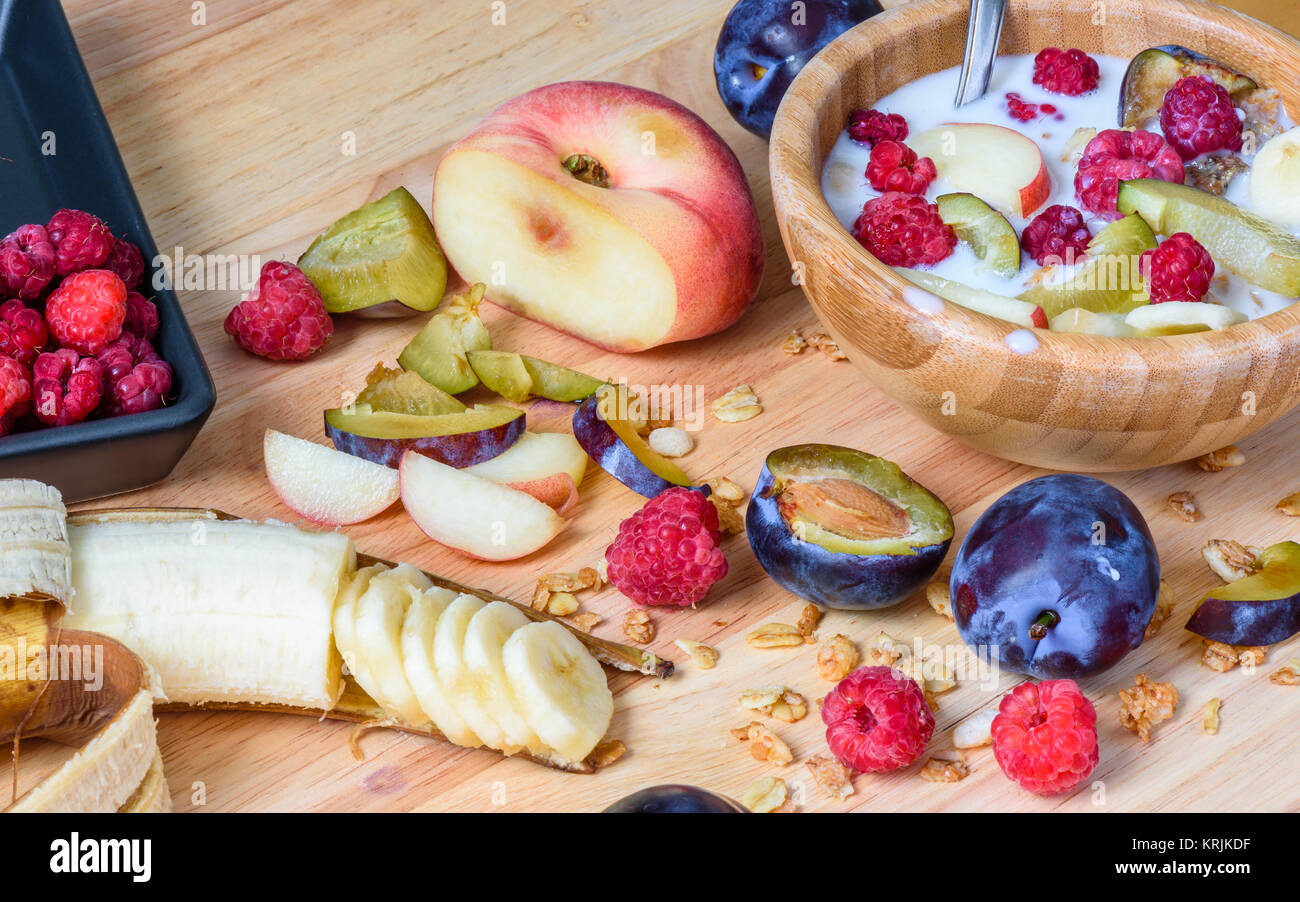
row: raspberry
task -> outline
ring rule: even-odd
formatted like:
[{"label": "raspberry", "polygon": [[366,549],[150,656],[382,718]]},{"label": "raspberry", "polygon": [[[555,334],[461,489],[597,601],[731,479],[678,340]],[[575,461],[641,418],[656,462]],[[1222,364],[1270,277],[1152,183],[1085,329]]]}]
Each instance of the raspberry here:
[{"label": "raspberry", "polygon": [[55,249],[55,268],[59,276],[99,268],[109,256],[114,244],[114,238],[105,223],[97,217],[87,212],[69,209],[62,209],[55,213],[46,228],[51,242]]},{"label": "raspberry", "polygon": [[120,238],[116,239],[108,256],[103,263],[103,268],[111,271],[119,276],[128,289],[137,289],[144,280],[144,262],[142,252],[135,244]]},{"label": "raspberry", "polygon": [[159,326],[159,315],[156,305],[135,291],[128,291],[126,302],[126,312],[124,320],[124,329],[141,338],[151,340],[156,336]]},{"label": "raspberry", "polygon": [[64,426],[85,420],[100,403],[103,389],[103,367],[96,358],[82,355],[68,347],[56,351],[43,353],[38,357],[33,368],[33,407],[37,419],[49,425]]},{"label": "raspberry", "polygon": [[872,146],[883,140],[901,142],[908,136],[909,130],[904,116],[895,113],[887,114],[874,109],[859,109],[851,115],[848,127],[849,135],[853,140]]},{"label": "raspberry", "polygon": [[831,752],[844,765],[860,772],[883,772],[907,766],[920,756],[933,733],[935,722],[921,689],[914,680],[888,666],[870,666],[857,669],[841,680],[825,698],[821,709],[822,719],[827,726],[826,739]]},{"label": "raspberry", "polygon": [[163,406],[172,386],[172,367],[160,358],[148,340],[137,337],[129,332],[124,332],[121,337],[102,350],[96,357],[103,368],[105,384],[103,403],[107,413],[112,416],[143,412]]},{"label": "raspberry", "polygon": [[63,280],[47,301],[45,313],[50,333],[61,345],[93,356],[121,335],[127,307],[125,286],[115,274],[106,270],[90,270],[72,274]]},{"label": "raspberry", "polygon": [[939,218],[937,206],[927,203],[923,198],[899,192],[889,192],[867,202],[853,229],[853,235],[868,250],[887,265],[908,267],[936,263],[950,255],[957,242],[955,232]]},{"label": "raspberry", "polygon": [[1170,236],[1156,248],[1142,253],[1140,260],[1141,269],[1145,276],[1151,303],[1174,301],[1199,302],[1208,291],[1216,267],[1208,251],[1189,234],[1181,232]]},{"label": "raspberry", "polygon": [[26,300],[35,300],[43,294],[55,275],[55,249],[45,228],[39,225],[24,225],[0,241],[0,297],[11,297]]},{"label": "raspberry", "polygon": [[258,284],[230,313],[225,321],[224,330],[235,339],[236,344],[253,354],[274,360],[303,360],[313,355],[326,343],[333,331],[333,323],[325,308],[319,292],[310,279],[293,264],[273,261],[263,265]]},{"label": "raspberry", "polygon": [[620,524],[618,534],[605,553],[610,581],[624,594],[640,605],[692,606],[704,597],[712,585],[728,573],[728,563],[720,547],[721,538],[716,507],[700,492],[682,486],[665,490]]},{"label": "raspberry", "polygon": [[868,181],[874,189],[882,191],[898,191],[910,194],[923,194],[928,186],[937,176],[936,166],[929,157],[918,159],[916,153],[900,142],[884,139],[874,145],[866,171]]},{"label": "raspberry", "polygon": [[1160,125],[1165,138],[1185,161],[1203,154],[1222,149],[1237,151],[1242,148],[1242,123],[1227,91],[1206,76],[1189,76],[1180,79],[1166,92],[1160,113]]},{"label": "raspberry", "polygon": [[1090,236],[1081,211],[1067,205],[1052,205],[1035,217],[1024,229],[1021,236],[1021,245],[1039,265],[1043,265],[1050,259],[1055,263],[1063,262],[1070,263],[1086,254]]},{"label": "raspberry", "polygon": [[25,366],[13,358],[0,356],[0,437],[9,434],[14,420],[26,414],[30,408],[32,392],[31,375]]},{"label": "raspberry", "polygon": [[991,728],[995,758],[1005,774],[1029,791],[1042,795],[1050,795],[1069,791],[1085,779],[1096,767],[1099,757],[1095,709],[1073,680],[1061,679],[1019,685],[1003,698]]},{"label": "raspberry", "polygon": [[1119,181],[1140,178],[1155,178],[1180,184],[1185,180],[1182,160],[1178,153],[1158,135],[1141,129],[1132,132],[1114,129],[1102,131],[1085,145],[1075,178],[1075,190],[1083,208],[1108,219],[1118,218],[1116,199]]},{"label": "raspberry", "polygon": [[1054,47],[1046,47],[1037,54],[1034,61],[1033,83],[1052,93],[1076,96],[1091,92],[1097,87],[1099,79],[1099,68],[1097,62],[1079,49],[1064,50]]},{"label": "raspberry", "polygon": [[14,358],[24,365],[30,367],[48,340],[48,333],[45,321],[38,311],[27,307],[19,299],[12,299],[0,304],[0,353]]}]

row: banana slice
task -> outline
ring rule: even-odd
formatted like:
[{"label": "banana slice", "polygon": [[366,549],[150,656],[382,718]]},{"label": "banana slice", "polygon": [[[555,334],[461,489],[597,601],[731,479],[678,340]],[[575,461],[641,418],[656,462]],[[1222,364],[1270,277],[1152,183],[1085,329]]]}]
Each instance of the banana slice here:
[{"label": "banana slice", "polygon": [[418,569],[408,564],[400,564],[395,568],[376,574],[355,604],[354,615],[354,633],[362,668],[373,682],[373,686],[361,684],[375,701],[390,714],[395,714],[408,724],[422,726],[430,720],[414,695],[404,671],[401,644],[401,629],[406,612],[413,600],[432,587],[431,581]]},{"label": "banana slice", "polygon": [[457,597],[455,593],[443,588],[435,587],[428,590],[412,602],[405,615],[401,635],[401,648],[404,668],[409,684],[426,716],[449,741],[462,746],[476,748],[484,744],[458,713],[441,686],[434,662],[434,642],[438,623],[445,610]]},{"label": "banana slice", "polygon": [[434,645],[434,661],[441,686],[458,713],[485,745],[508,754],[516,754],[521,748],[509,742],[504,731],[484,710],[479,702],[472,677],[463,655],[466,634],[470,621],[486,604],[474,596],[462,594],[451,603],[439,619]]},{"label": "banana slice", "polygon": [[487,604],[472,617],[467,628],[462,653],[466,672],[466,683],[475,696],[481,709],[503,731],[508,744],[525,748],[536,754],[546,755],[549,751],[521,714],[520,708],[508,683],[502,658],[502,646],[516,630],[532,622],[516,608],[503,602],[495,601]]},{"label": "banana slice", "polygon": [[545,743],[569,761],[581,761],[591,752],[607,731],[613,712],[613,699],[602,668],[576,637],[560,624],[548,621],[531,623],[516,630],[503,646],[502,655],[509,685],[529,725]]},{"label": "banana slice", "polygon": [[1300,225],[1300,126],[1268,139],[1252,162],[1249,187],[1252,209],[1260,215],[1288,228]]},{"label": "banana slice", "polygon": [[359,652],[359,645],[355,631],[355,615],[357,603],[375,576],[389,568],[376,564],[358,570],[341,590],[336,601],[332,618],[333,639],[348,672],[367,693],[371,693],[375,680],[365,669],[364,662]]}]

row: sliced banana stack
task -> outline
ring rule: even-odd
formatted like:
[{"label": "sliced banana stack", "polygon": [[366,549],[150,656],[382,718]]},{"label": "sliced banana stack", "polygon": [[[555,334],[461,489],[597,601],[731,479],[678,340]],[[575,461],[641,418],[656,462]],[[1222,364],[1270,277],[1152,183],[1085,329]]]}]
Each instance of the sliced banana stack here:
[{"label": "sliced banana stack", "polygon": [[[153,712],[153,696],[144,664],[122,645],[105,637],[61,628],[64,606],[73,594],[65,509],[59,491],[32,480],[0,480],[0,594],[8,603],[0,627],[0,659],[15,667],[20,648],[26,652],[23,667],[44,661],[40,674],[12,675],[0,681],[0,742],[15,742],[20,750],[14,767],[21,765],[22,739],[49,738],[79,748],[75,753],[13,802],[8,811],[80,813],[170,810],[171,802],[163,774]],[[42,690],[34,695],[27,689],[33,679],[44,679]]]}]

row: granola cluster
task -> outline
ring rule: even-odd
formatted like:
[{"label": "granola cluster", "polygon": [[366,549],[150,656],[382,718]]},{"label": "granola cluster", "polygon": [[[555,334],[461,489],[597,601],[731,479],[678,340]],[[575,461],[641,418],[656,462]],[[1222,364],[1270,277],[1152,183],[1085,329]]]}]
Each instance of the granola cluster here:
[{"label": "granola cluster", "polygon": [[1122,726],[1137,733],[1142,742],[1149,742],[1151,727],[1172,717],[1179,699],[1178,691],[1172,683],[1151,681],[1143,674],[1137,674],[1134,687],[1119,692],[1120,702],[1119,719]]}]

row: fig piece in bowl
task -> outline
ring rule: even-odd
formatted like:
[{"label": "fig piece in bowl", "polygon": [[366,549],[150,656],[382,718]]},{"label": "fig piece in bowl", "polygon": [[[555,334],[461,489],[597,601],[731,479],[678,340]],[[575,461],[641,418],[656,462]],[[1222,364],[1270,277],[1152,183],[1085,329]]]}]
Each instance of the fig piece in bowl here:
[{"label": "fig piece in bowl", "polygon": [[1202,600],[1186,625],[1186,629],[1212,641],[1244,646],[1265,646],[1281,642],[1300,632],[1300,544],[1286,540],[1268,547],[1257,558],[1258,571],[1212,591]]},{"label": "fig piece in bowl", "polygon": [[865,452],[829,444],[805,444],[778,449],[768,454],[746,514],[746,533],[756,557],[769,576],[785,589],[809,601],[832,608],[848,610],[878,609],[901,602],[930,579],[942,561],[954,534],[951,513],[939,498],[907,476],[895,463]]}]

